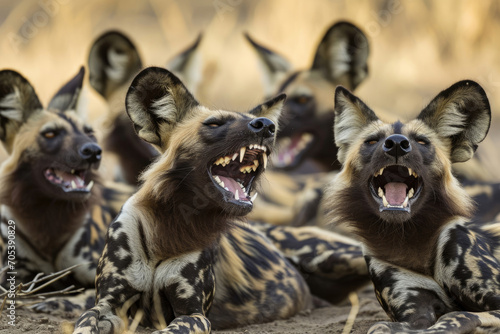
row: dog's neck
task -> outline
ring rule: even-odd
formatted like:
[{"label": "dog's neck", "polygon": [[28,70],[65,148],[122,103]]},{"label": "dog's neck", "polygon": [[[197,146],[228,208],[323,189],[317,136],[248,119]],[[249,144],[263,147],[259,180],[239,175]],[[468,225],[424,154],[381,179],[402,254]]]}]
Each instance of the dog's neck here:
[{"label": "dog's neck", "polygon": [[[16,228],[27,240],[35,250],[49,258],[54,258],[70,238],[85,222],[92,206],[101,201],[102,184],[96,179],[89,198],[81,202],[56,199],[49,195],[44,194],[42,190],[36,188],[31,174],[18,179],[16,173],[1,179],[0,201],[2,208],[2,222],[12,220],[16,223]],[[27,172],[19,171],[24,174]]]},{"label": "dog's neck", "polygon": [[147,234],[148,243],[155,256],[160,259],[170,258],[195,251],[199,251],[215,245],[221,234],[228,230],[236,218],[224,213],[221,209],[215,208],[209,204],[197,206],[193,199],[197,194],[186,192],[182,194],[169,196],[160,200],[143,192],[137,191],[135,204],[145,221],[141,222]]}]

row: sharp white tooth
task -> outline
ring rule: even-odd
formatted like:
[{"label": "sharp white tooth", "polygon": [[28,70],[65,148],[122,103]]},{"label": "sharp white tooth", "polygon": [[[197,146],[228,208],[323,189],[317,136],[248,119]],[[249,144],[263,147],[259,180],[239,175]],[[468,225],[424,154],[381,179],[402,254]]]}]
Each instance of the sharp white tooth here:
[{"label": "sharp white tooth", "polygon": [[379,187],[378,190],[378,196],[382,198],[384,195],[384,193],[381,187]]},{"label": "sharp white tooth", "polygon": [[263,153],[263,166],[265,170],[267,167],[268,158],[266,153]]},{"label": "sharp white tooth", "polygon": [[383,199],[383,203],[384,207],[387,207],[389,204],[384,194],[382,198]]},{"label": "sharp white tooth", "polygon": [[382,175],[385,168],[381,168],[379,171],[379,175]]},{"label": "sharp white tooth", "polygon": [[246,169],[248,173],[252,172],[254,166],[247,166],[247,169]]},{"label": "sharp white tooth", "polygon": [[258,160],[254,160],[253,162],[256,167],[260,166],[259,165],[259,161]]},{"label": "sharp white tooth", "polygon": [[411,188],[408,193],[408,198],[412,198],[414,195],[414,190],[415,189]]},{"label": "sharp white tooth", "polygon": [[238,153],[235,153],[232,157],[232,161],[235,161],[238,155]]},{"label": "sharp white tooth", "polygon": [[302,136],[302,140],[306,142],[307,143],[311,141],[313,137],[310,133],[303,133]]},{"label": "sharp white tooth", "polygon": [[94,184],[94,182],[92,179],[87,186],[86,188],[88,192],[89,191],[92,189],[92,188]]},{"label": "sharp white tooth", "polygon": [[243,161],[244,156],[246,152],[246,147],[241,147],[240,150],[240,163],[244,162]]},{"label": "sharp white tooth", "polygon": [[227,190],[225,187],[225,185],[223,181],[220,181],[219,184],[221,187],[226,189]]},{"label": "sharp white tooth", "polygon": [[235,199],[238,200],[240,199],[238,190],[236,190],[235,195]]},{"label": "sharp white tooth", "polygon": [[224,187],[225,190],[228,191],[229,191],[228,187]]},{"label": "sharp white tooth", "polygon": [[75,169],[72,169],[71,172],[71,174],[75,174]]},{"label": "sharp white tooth", "polygon": [[409,176],[412,176],[413,172],[411,168],[408,168]]},{"label": "sharp white tooth", "polygon": [[257,197],[258,193],[256,191],[253,196],[251,198],[251,202],[254,202]]},{"label": "sharp white tooth", "polygon": [[257,165],[256,167],[255,165],[250,168],[254,171],[256,171],[257,167]]},{"label": "sharp white tooth", "polygon": [[254,145],[253,144],[249,146],[249,149],[253,149]]},{"label": "sharp white tooth", "polygon": [[418,178],[418,177],[417,173],[413,172],[413,176],[416,178]]},{"label": "sharp white tooth", "polygon": [[409,198],[407,195],[402,205],[403,209],[404,208],[408,206],[408,202]]},{"label": "sharp white tooth", "polygon": [[221,180],[218,176],[214,176],[214,178],[219,184],[221,181]]},{"label": "sharp white tooth", "polygon": [[77,188],[77,186],[74,180],[72,180],[71,183],[72,188],[75,189]]},{"label": "sharp white tooth", "polygon": [[267,148],[264,146],[262,146],[264,152],[267,152]]}]

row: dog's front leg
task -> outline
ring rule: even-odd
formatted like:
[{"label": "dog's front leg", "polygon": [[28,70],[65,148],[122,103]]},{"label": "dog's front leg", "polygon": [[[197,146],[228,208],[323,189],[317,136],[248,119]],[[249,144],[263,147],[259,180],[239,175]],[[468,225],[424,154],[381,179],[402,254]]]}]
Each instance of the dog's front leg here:
[{"label": "dog's front leg", "polygon": [[393,322],[380,322],[370,328],[369,333],[386,333],[411,332],[414,330],[420,330],[428,328],[433,325],[440,316],[452,311],[452,303],[438,284],[431,277],[416,273],[369,256],[365,256],[371,278],[374,285],[377,298],[379,302]]}]

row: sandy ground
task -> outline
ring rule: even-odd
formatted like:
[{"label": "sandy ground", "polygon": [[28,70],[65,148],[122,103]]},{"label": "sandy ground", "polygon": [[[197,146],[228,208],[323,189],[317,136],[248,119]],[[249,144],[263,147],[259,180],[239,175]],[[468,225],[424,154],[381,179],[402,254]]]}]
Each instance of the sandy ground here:
[{"label": "sandy ground", "polygon": [[[223,334],[235,333],[256,334],[265,334],[270,333],[274,334],[287,333],[293,334],[342,333],[352,308],[350,302],[346,302],[341,305],[322,308],[302,313],[292,318],[264,324],[252,325],[241,328],[212,332]],[[58,316],[35,313],[25,309],[17,309],[16,314],[16,326],[9,326],[5,311],[0,315],[0,333],[10,333],[14,334],[27,333],[47,334],[52,333],[70,333],[75,319],[64,315]],[[359,292],[359,309],[350,333],[356,334],[366,333],[370,326],[376,322],[388,319],[376,300],[371,288],[367,288]],[[134,333],[152,333],[151,329],[143,328],[139,326]]]}]

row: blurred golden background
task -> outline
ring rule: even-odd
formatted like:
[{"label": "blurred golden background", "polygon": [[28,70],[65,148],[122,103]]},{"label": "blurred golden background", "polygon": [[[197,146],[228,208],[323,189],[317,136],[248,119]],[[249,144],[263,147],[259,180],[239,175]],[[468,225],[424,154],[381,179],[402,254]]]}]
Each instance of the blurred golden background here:
[{"label": "blurred golden background", "polygon": [[[369,38],[371,51],[369,61],[370,75],[355,93],[372,107],[394,112],[403,116],[415,114],[440,91],[459,80],[467,78],[480,82],[490,98],[494,122],[488,139],[480,148],[482,158],[496,180],[500,180],[500,158],[495,144],[500,138],[498,105],[500,101],[500,0],[314,0],[143,0],[1,0],[0,5],[0,68],[16,69],[32,83],[43,103],[47,102],[60,86],[78,71],[79,66],[86,63],[90,47],[97,36],[110,29],[117,29],[130,36],[140,52],[145,65],[165,66],[168,60],[192,43],[200,32],[205,35],[201,46],[203,75],[197,98],[208,106],[240,110],[248,109],[261,101],[263,94],[256,55],[243,37],[243,32],[249,32],[257,41],[284,56],[298,69],[310,66],[317,45],[328,27],[338,20],[348,20],[360,27]],[[87,84],[85,90],[91,119],[97,121],[106,111],[105,102]]]}]

